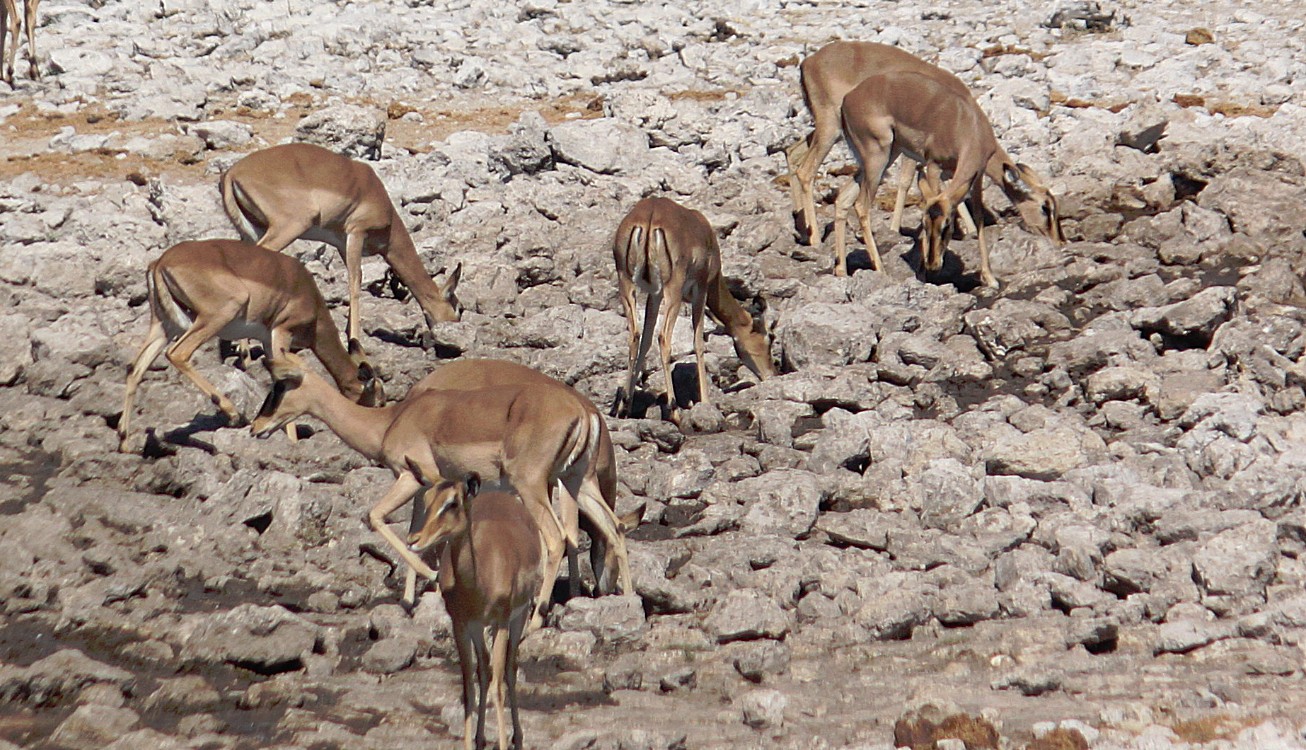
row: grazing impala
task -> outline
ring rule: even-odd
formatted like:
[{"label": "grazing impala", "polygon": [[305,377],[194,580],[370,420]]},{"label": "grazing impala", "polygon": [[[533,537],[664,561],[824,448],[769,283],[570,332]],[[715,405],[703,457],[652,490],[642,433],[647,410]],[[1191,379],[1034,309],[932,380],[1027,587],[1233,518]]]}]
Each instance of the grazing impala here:
[{"label": "grazing impala", "polygon": [[[35,80],[40,78],[35,43],[35,36],[38,0],[23,0],[24,14],[20,16],[18,10],[18,0],[0,0],[0,77],[12,87],[14,75],[14,65],[20,41],[21,28],[25,26],[28,46],[29,68],[29,77]],[[10,38],[10,44],[6,52],[6,30]]]},{"label": "grazing impala", "polygon": [[[545,543],[546,561],[539,603],[548,604],[566,544],[577,544],[567,533],[578,526],[572,517],[582,501],[595,522],[615,529],[617,519],[603,502],[592,468],[598,448],[601,416],[587,410],[562,386],[539,382],[462,391],[430,390],[418,393],[398,404],[372,409],[350,402],[313,373],[295,367],[277,382],[251,428],[255,435],[266,435],[298,416],[309,413],[324,422],[338,437],[365,456],[383,462],[397,477],[393,486],[368,514],[369,523],[413,570],[431,579],[436,574],[386,526],[386,519],[422,491],[446,479],[460,479],[474,472],[492,483],[510,485],[521,495],[528,511],[534,516]],[[559,519],[550,505],[550,489],[557,483],[565,522]]]},{"label": "grazing impala", "polygon": [[[840,135],[840,109],[846,95],[870,76],[902,72],[914,72],[931,78],[937,84],[969,99],[970,90],[956,76],[901,49],[888,45],[866,42],[837,41],[829,44],[804,60],[801,66],[801,83],[804,99],[813,119],[813,131],[786,150],[796,225],[808,244],[817,245],[817,235],[813,187],[818,169]],[[1031,230],[1061,244],[1065,241],[1060,225],[1055,198],[1037,175],[1025,165],[1015,163],[1000,146],[983,169],[1015,205],[1024,223]],[[899,187],[891,229],[897,230],[913,171],[905,171]],[[963,212],[961,216],[969,231],[973,226],[969,216]],[[836,274],[843,272],[836,266]]]},{"label": "grazing impala", "polygon": [[[644,507],[620,517],[612,516],[616,509],[617,477],[614,450],[606,423],[600,418],[597,451],[591,467],[592,476],[581,487],[579,522],[591,538],[590,557],[598,594],[634,593],[631,581],[624,534],[638,526]],[[598,411],[590,400],[571,387],[527,366],[504,360],[462,358],[440,367],[412,387],[408,397],[429,390],[472,390],[489,387],[543,382],[563,388],[591,414],[598,416]],[[575,585],[579,577],[573,546],[568,551],[570,582]],[[598,488],[605,511],[589,493],[594,486]],[[575,529],[568,529],[569,536],[575,537]]]},{"label": "grazing impala", "polygon": [[[902,153],[924,164],[927,178],[922,184],[924,225],[921,245],[924,268],[936,272],[941,266],[951,218],[956,207],[968,196],[975,216],[982,216],[982,181],[984,169],[999,148],[987,119],[973,99],[937,82],[933,77],[912,72],[870,76],[845,97],[842,109],[844,134],[859,164],[859,192],[851,183],[841,191],[836,202],[836,272],[845,268],[844,214],[854,204],[874,270],[880,270],[880,260],[869,221],[871,202],[887,167]],[[980,275],[984,285],[998,285],[991,271],[984,231],[980,226],[978,235],[981,260]],[[952,174],[946,185],[941,184],[940,173],[945,170]]]},{"label": "grazing impala", "polygon": [[349,309],[346,334],[353,347],[359,338],[359,298],[361,287],[361,260],[364,255],[380,255],[418,302],[428,324],[459,320],[455,292],[462,266],[455,267],[442,288],[428,275],[411,238],[385,188],[370,166],[312,144],[294,143],[264,149],[244,157],[223,174],[220,184],[224,209],[244,239],[278,252],[300,237],[334,245],[345,259],[348,277]]},{"label": "grazing impala", "polygon": [[134,397],[144,374],[166,345],[166,358],[214,402],[232,424],[242,420],[233,403],[197,371],[190,361],[195,351],[212,337],[257,338],[262,342],[274,374],[285,376],[289,352],[309,347],[326,368],[345,397],[369,406],[385,400],[376,380],[360,377],[360,367],[370,372],[370,367],[346,351],[325,303],[309,272],[296,259],[233,240],[207,240],[181,243],[169,249],[150,265],[147,275],[148,298],[152,319],[147,337],[132,364],[126,383],[123,411],[118,424],[120,450],[126,450]]},{"label": "grazing impala", "polygon": [[[769,339],[761,320],[756,320],[732,298],[722,275],[720,253],[715,232],[702,214],[664,198],[647,198],[639,202],[620,223],[613,244],[620,294],[629,328],[629,362],[627,387],[614,404],[614,413],[629,413],[636,384],[642,381],[644,362],[659,315],[662,319],[659,342],[669,412],[675,417],[675,401],[670,369],[671,335],[683,300],[690,302],[700,401],[707,402],[709,388],[703,354],[704,338],[703,327],[705,307],[726,329],[733,341],[737,355],[760,379],[777,374],[771,360]],[[635,288],[648,294],[642,330],[636,319]]]},{"label": "grazing impala", "polygon": [[[494,688],[499,750],[510,747],[505,722],[505,705],[510,708],[513,728],[511,747],[521,750],[523,740],[516,690],[518,648],[539,587],[541,553],[537,526],[518,498],[504,492],[479,493],[480,477],[471,473],[464,483],[440,485],[436,500],[421,529],[409,537],[410,548],[417,553],[442,542],[438,582],[451,620],[461,671],[464,718],[464,748],[485,748],[485,720],[487,692]],[[472,729],[473,715],[476,719],[475,735]]]}]

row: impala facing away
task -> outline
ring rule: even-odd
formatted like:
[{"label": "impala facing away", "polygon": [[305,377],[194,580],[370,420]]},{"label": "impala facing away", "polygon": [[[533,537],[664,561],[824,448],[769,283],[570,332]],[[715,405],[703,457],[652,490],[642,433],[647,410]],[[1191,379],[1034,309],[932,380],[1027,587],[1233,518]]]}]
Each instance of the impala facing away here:
[{"label": "impala facing away", "polygon": [[[970,90],[956,76],[897,47],[869,42],[836,41],[826,45],[801,63],[801,83],[804,99],[813,119],[813,130],[786,151],[796,226],[810,246],[818,244],[813,187],[818,169],[840,135],[840,109],[846,95],[870,76],[912,71],[931,78],[936,84],[971,99]],[[1055,198],[1037,175],[1023,164],[1016,164],[1000,147],[982,168],[1014,204],[1027,228],[1060,244],[1065,241],[1060,225]],[[913,171],[903,171],[890,229],[897,231]],[[962,212],[962,220],[969,230],[974,226],[968,215]],[[842,275],[843,269],[836,265],[836,275]]]},{"label": "impala facing away", "polygon": [[[347,444],[365,456],[384,463],[397,477],[393,487],[369,511],[368,522],[411,568],[432,579],[436,574],[387,527],[385,519],[417,495],[445,480],[461,480],[474,472],[493,485],[510,486],[518,492],[540,529],[547,554],[539,603],[548,604],[566,544],[574,545],[578,503],[611,542],[620,534],[619,521],[603,501],[593,466],[598,449],[602,420],[559,385],[539,382],[464,390],[429,390],[412,395],[400,403],[373,409],[354,404],[313,373],[297,368],[276,382],[251,429],[257,435],[266,435],[305,413],[318,417]],[[550,505],[550,489],[557,483],[564,522]],[[543,618],[539,613],[531,621],[537,625]]]},{"label": "impala facing away", "polygon": [[421,306],[428,327],[435,323],[459,320],[455,292],[462,266],[455,267],[442,288],[428,275],[411,238],[385,188],[370,166],[312,144],[294,143],[264,149],[244,157],[223,174],[220,184],[224,209],[244,239],[278,252],[300,237],[334,245],[345,260],[348,275],[349,309],[346,334],[353,348],[359,338],[359,298],[361,287],[361,260],[364,255],[380,255]]},{"label": "impala facing away", "polygon": [[[485,748],[485,715],[488,688],[494,688],[499,749],[506,750],[509,746],[504,713],[506,704],[511,710],[513,730],[511,747],[521,750],[523,740],[516,691],[518,649],[539,588],[541,551],[537,526],[518,498],[505,492],[478,493],[480,478],[473,473],[461,484],[442,484],[434,495],[437,501],[421,529],[409,537],[410,548],[416,553],[443,542],[437,579],[450,617],[460,664],[464,718],[464,748]],[[471,729],[474,715],[476,719],[475,735]]]},{"label": "impala facing away", "polygon": [[[598,594],[633,593],[624,534],[637,527],[644,511],[643,507],[617,518],[616,530],[612,528],[610,513],[594,505],[595,499],[587,492],[597,486],[603,504],[615,515],[617,498],[617,479],[614,449],[606,422],[600,417],[597,451],[591,467],[591,475],[582,486],[579,522],[591,538],[590,557]],[[530,367],[504,360],[462,358],[442,366],[411,387],[409,397],[428,390],[472,390],[488,387],[545,383],[565,389],[589,413],[597,417],[599,412],[591,401],[573,388]],[[579,573],[573,547],[569,547],[569,573],[574,595]],[[568,529],[569,536],[576,537],[575,529]]]},{"label": "impala facing away", "polygon": [[166,358],[214,402],[232,424],[243,420],[232,402],[197,371],[190,361],[196,349],[218,335],[231,339],[255,338],[261,340],[274,375],[286,376],[290,351],[311,348],[347,398],[369,406],[384,401],[378,382],[367,376],[371,368],[346,351],[325,303],[309,272],[297,259],[234,240],[207,240],[180,243],[169,249],[150,265],[147,275],[148,298],[152,319],[147,337],[132,364],[126,383],[123,409],[118,426],[120,450],[126,450],[134,396],[144,374],[166,345]]},{"label": "impala facing away", "polygon": [[[769,337],[760,319],[756,320],[733,299],[722,276],[719,246],[715,232],[702,214],[664,198],[645,198],[635,205],[618,227],[613,244],[620,294],[629,328],[629,362],[627,387],[614,404],[613,413],[628,414],[634,399],[634,389],[643,378],[643,365],[659,315],[662,319],[659,341],[668,408],[674,420],[676,407],[670,365],[672,334],[682,301],[690,302],[700,401],[707,402],[709,387],[703,355],[705,306],[724,327],[733,340],[737,356],[761,379],[777,374],[771,360]],[[636,320],[636,287],[647,294],[642,330]]]},{"label": "impala facing away", "polygon": [[[21,39],[20,35],[22,27],[25,26],[28,46],[29,68],[29,77],[35,80],[40,78],[35,43],[35,37],[38,0],[23,0],[24,14],[20,16],[18,10],[18,0],[0,0],[0,77],[13,88],[14,68],[16,56]],[[6,31],[10,39],[8,49],[6,52]]]}]

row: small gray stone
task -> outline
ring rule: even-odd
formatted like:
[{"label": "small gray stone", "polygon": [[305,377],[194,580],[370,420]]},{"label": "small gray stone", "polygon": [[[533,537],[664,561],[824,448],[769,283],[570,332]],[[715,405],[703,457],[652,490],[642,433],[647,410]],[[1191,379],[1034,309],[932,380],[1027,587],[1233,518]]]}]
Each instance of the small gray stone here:
[{"label": "small gray stone", "polygon": [[1131,325],[1144,332],[1157,332],[1184,339],[1191,339],[1202,345],[1208,345],[1216,329],[1230,318],[1237,295],[1234,287],[1209,287],[1199,292],[1189,299],[1166,306],[1143,308],[1134,312],[1130,319]]},{"label": "small gray stone", "polygon": [[745,724],[756,729],[762,729],[778,727],[784,723],[784,713],[788,703],[787,695],[777,690],[767,689],[756,689],[745,693],[739,700],[742,713],[742,719]]},{"label": "small gray stone", "polygon": [[136,728],[140,722],[139,716],[132,709],[92,704],[80,706],[54,730],[50,737],[50,741],[54,746],[68,748],[72,750],[100,750],[124,734]]},{"label": "small gray stone", "polygon": [[751,682],[760,683],[768,676],[783,674],[788,669],[790,658],[790,648],[783,642],[766,640],[732,643],[727,652],[733,665],[740,675]]},{"label": "small gray stone", "polygon": [[1210,596],[1252,597],[1260,601],[1264,600],[1265,588],[1276,572],[1279,554],[1276,523],[1261,519],[1218,534],[1198,550],[1193,560],[1194,575],[1204,594]]},{"label": "small gray stone", "polygon": [[592,172],[603,174],[628,173],[633,171],[646,161],[648,149],[648,139],[645,133],[632,127],[606,118],[593,120],[575,120],[554,126],[548,133],[548,142],[557,161],[582,167]]},{"label": "small gray stone", "polygon": [[367,671],[379,674],[390,674],[401,671],[411,665],[415,659],[419,644],[414,639],[403,637],[393,637],[380,640],[374,643],[363,655],[361,659],[362,667]]},{"label": "small gray stone", "polygon": [[638,639],[647,631],[647,625],[641,599],[636,595],[622,596],[607,596],[594,599],[578,598],[570,600],[557,616],[558,628],[563,631],[581,631],[590,633],[602,642],[612,644],[626,643]]},{"label": "small gray stone", "polygon": [[381,157],[381,148],[385,133],[387,119],[385,111],[349,104],[335,104],[318,110],[304,117],[296,126],[295,134],[297,139],[324,147],[353,158],[376,160]]},{"label": "small gray stone", "polygon": [[200,138],[208,149],[215,150],[226,150],[246,145],[253,139],[253,130],[248,124],[223,120],[211,120],[192,124],[188,129],[189,133]]},{"label": "small gray stone", "polygon": [[735,589],[716,604],[705,620],[704,627],[720,643],[763,638],[782,639],[790,630],[790,617],[773,599],[760,591],[752,589]]}]

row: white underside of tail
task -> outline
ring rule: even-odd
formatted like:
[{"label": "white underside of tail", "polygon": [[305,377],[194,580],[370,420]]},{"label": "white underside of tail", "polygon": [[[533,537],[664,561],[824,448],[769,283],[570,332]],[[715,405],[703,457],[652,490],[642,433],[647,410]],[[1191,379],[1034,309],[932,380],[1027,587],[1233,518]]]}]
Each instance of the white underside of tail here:
[{"label": "white underside of tail", "polygon": [[238,183],[233,180],[230,184],[236,204],[234,215],[229,217],[237,224],[238,233],[249,242],[257,242],[262,236],[265,229],[254,224],[242,206],[253,204],[248,194],[244,192]]},{"label": "white underside of tail", "polygon": [[168,336],[170,340],[178,338],[193,325],[193,319],[185,309],[177,303],[166,283],[162,284],[160,289],[156,278],[162,272],[151,272],[147,277],[147,285],[149,297],[157,302],[156,314],[158,314]]}]

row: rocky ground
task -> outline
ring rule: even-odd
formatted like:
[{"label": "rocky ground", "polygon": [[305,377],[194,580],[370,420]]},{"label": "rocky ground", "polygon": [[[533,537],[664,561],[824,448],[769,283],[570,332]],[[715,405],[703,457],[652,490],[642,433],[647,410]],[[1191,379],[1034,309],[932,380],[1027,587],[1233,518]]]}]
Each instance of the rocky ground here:
[{"label": "rocky ground", "polygon": [[[296,444],[223,426],[201,394],[172,370],[155,369],[140,393],[138,424],[151,432],[139,454],[114,451],[125,367],[146,332],[145,265],[175,241],[234,235],[217,206],[217,174],[244,152],[297,137],[372,156],[432,270],[461,261],[463,322],[442,325],[424,350],[420,312],[390,293],[380,261],[365,263],[364,340],[395,396],[446,358],[469,354],[519,360],[575,385],[606,409],[625,370],[625,333],[608,246],[616,222],[641,195],[662,193],[705,212],[721,235],[725,269],[738,298],[763,300],[784,376],[758,384],[721,334],[707,341],[714,402],[689,410],[683,431],[657,419],[614,420],[624,509],[649,507],[630,545],[638,596],[573,600],[524,645],[523,705],[528,746],[561,748],[892,747],[894,723],[908,711],[983,715],[1008,747],[1301,747],[1306,740],[1306,508],[1306,315],[1303,311],[1306,67],[1298,54],[1303,22],[1292,2],[1105,2],[1094,20],[1079,3],[982,2],[391,2],[46,0],[38,36],[43,79],[0,93],[0,411],[0,748],[411,748],[450,744],[461,731],[456,668],[440,597],[428,591],[411,617],[400,608],[392,568],[359,518],[389,480],[322,429]],[[888,41],[942,64],[971,84],[1007,150],[1045,175],[1060,198],[1069,245],[1055,249],[1005,213],[989,231],[1000,290],[978,289],[975,239],[955,239],[942,275],[918,280],[913,237],[890,235],[886,212],[873,218],[887,269],[833,278],[829,250],[794,243],[782,150],[807,130],[795,63],[835,37]],[[266,375],[220,363],[209,347],[196,361],[249,415],[267,390]],[[295,245],[343,320],[344,267],[332,249]],[[693,384],[687,319],[677,333],[678,388]],[[1159,142],[1138,134],[1167,122]]]}]

